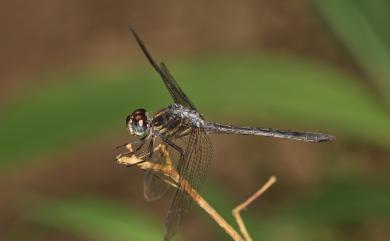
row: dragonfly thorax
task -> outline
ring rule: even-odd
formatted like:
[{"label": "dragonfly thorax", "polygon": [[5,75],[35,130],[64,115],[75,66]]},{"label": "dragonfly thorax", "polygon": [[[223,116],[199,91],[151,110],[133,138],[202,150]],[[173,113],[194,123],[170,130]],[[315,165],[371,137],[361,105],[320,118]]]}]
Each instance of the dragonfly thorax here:
[{"label": "dragonfly thorax", "polygon": [[200,114],[196,110],[188,109],[179,104],[174,104],[168,107],[172,110],[172,111],[174,115],[178,116],[181,118],[186,120],[191,123],[192,126],[201,127],[203,127],[204,123],[204,121]]}]

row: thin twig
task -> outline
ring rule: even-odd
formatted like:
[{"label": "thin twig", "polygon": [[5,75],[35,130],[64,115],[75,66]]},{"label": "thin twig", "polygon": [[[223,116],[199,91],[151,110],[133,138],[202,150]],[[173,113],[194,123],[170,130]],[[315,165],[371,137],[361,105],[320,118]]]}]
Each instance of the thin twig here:
[{"label": "thin twig", "polygon": [[[258,191],[242,204],[237,207],[233,210],[233,215],[235,215],[236,219],[243,236],[238,233],[210,204],[205,200],[202,197],[186,180],[180,180],[180,176],[172,164],[172,160],[169,155],[169,153],[166,149],[165,145],[160,144],[155,147],[153,151],[160,151],[163,155],[166,162],[164,165],[150,162],[142,159],[133,154],[132,156],[118,156],[117,161],[120,165],[131,166],[136,165],[145,170],[151,170],[157,173],[161,173],[168,178],[167,182],[172,186],[177,187],[177,183],[182,182],[182,186],[188,195],[207,213],[208,213],[213,220],[235,241],[252,241],[245,227],[245,225],[239,214],[239,212],[252,202],[268,189],[276,180],[276,177],[271,177],[269,181]],[[132,146],[130,144],[125,147],[132,153]]]},{"label": "thin twig", "polygon": [[235,218],[240,230],[246,241],[252,241],[252,239],[249,234],[246,228],[245,224],[242,219],[240,213],[242,210],[246,209],[248,205],[249,205],[258,198],[266,191],[276,182],[276,178],[275,176],[271,176],[269,180],[255,193],[251,196],[245,201],[232,210],[233,215]]}]

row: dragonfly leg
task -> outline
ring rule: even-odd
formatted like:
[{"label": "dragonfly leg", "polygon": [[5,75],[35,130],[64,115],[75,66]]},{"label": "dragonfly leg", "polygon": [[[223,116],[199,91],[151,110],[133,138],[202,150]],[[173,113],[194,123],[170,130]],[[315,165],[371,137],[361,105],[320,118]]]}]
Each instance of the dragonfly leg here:
[{"label": "dragonfly leg", "polygon": [[121,158],[122,157],[127,156],[133,154],[133,152],[132,152],[128,151],[130,152],[120,153],[119,156],[118,154],[116,158],[117,160]]},{"label": "dragonfly leg", "polygon": [[[185,155],[183,149],[174,143],[170,140],[166,138],[161,138],[163,142],[170,146],[177,151],[180,155],[179,161],[178,164],[178,168],[177,168],[180,173],[180,169],[183,164],[184,164],[183,161],[185,159]],[[174,164],[172,163],[168,164],[172,166]]]},{"label": "dragonfly leg", "polygon": [[140,140],[136,140],[138,141],[131,142],[127,142],[123,144],[116,146],[116,149],[119,149],[125,147],[130,144],[135,144],[140,142]]},{"label": "dragonfly leg", "polygon": [[130,151],[124,153],[120,153],[117,157],[118,160],[121,157],[125,156],[132,155],[140,151],[140,149],[144,146],[147,141],[145,138],[139,140],[134,142],[126,143],[126,145],[121,145],[123,146],[127,146],[129,144],[137,143],[141,142],[139,146],[134,150],[130,150]]},{"label": "dragonfly leg", "polygon": [[184,153],[181,147],[180,147],[168,139],[164,138],[161,138],[163,142],[164,142],[173,148],[177,151],[178,151],[181,156],[180,161],[182,158],[183,156],[184,158]]},{"label": "dragonfly leg", "polygon": [[148,155],[148,159],[151,159],[153,154],[154,139],[152,139],[149,144],[148,149],[148,153],[149,151]]},{"label": "dragonfly leg", "polygon": [[160,144],[158,147],[159,151],[161,152],[164,157],[165,162],[166,166],[170,168],[173,167],[173,162],[167,149],[166,145],[164,145]]},{"label": "dragonfly leg", "polygon": [[130,144],[132,145],[137,143],[141,143],[140,146],[137,147],[136,150],[137,151],[144,145],[146,141],[146,137],[144,137],[136,141],[124,143],[124,144],[117,146],[116,145],[116,149],[121,149],[119,148],[125,147]]},{"label": "dragonfly leg", "polygon": [[[147,150],[142,153],[138,153],[137,156],[139,158],[146,161],[151,159],[154,152],[153,148],[154,144],[154,140],[152,139],[149,143]],[[140,148],[138,148],[134,151],[129,153],[133,154],[138,151],[139,151]],[[145,143],[145,142],[141,144],[142,145],[146,144]],[[137,163],[138,164],[143,162],[144,161]]]}]

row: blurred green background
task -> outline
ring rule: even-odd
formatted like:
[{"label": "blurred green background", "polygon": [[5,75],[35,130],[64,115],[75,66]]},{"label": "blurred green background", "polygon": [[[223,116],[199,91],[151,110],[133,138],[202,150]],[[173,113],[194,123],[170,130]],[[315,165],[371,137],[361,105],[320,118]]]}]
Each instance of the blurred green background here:
[{"label": "blurred green background", "polygon": [[[7,0],[1,2],[0,75],[0,240],[49,240],[98,241],[163,240],[164,218],[173,194],[151,204],[143,200],[143,172],[136,168],[125,168],[115,164],[116,146],[135,139],[129,136],[124,125],[125,116],[134,109],[143,107],[152,112],[171,103],[170,97],[158,76],[149,65],[128,31],[129,26],[136,28],[157,60],[164,60],[179,83],[201,112],[210,120],[243,125],[317,131],[337,135],[337,142],[314,144],[247,136],[212,136],[214,156],[207,179],[201,193],[222,215],[232,222],[231,209],[255,191],[272,175],[278,176],[278,183],[246,210],[243,216],[254,239],[267,241],[286,240],[368,240],[381,241],[390,239],[390,34],[390,1],[349,0],[229,1],[97,1],[48,1],[20,2]],[[195,205],[181,227],[176,240],[227,240],[231,239]]]}]

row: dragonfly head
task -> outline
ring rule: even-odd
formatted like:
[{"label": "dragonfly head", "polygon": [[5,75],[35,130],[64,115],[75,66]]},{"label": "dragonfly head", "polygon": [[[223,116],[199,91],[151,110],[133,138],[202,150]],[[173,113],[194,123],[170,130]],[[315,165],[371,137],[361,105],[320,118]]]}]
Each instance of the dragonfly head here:
[{"label": "dragonfly head", "polygon": [[148,135],[150,124],[149,126],[148,114],[145,109],[136,109],[133,113],[127,116],[126,121],[126,125],[131,135],[135,135],[140,137],[144,137],[147,133]]}]

